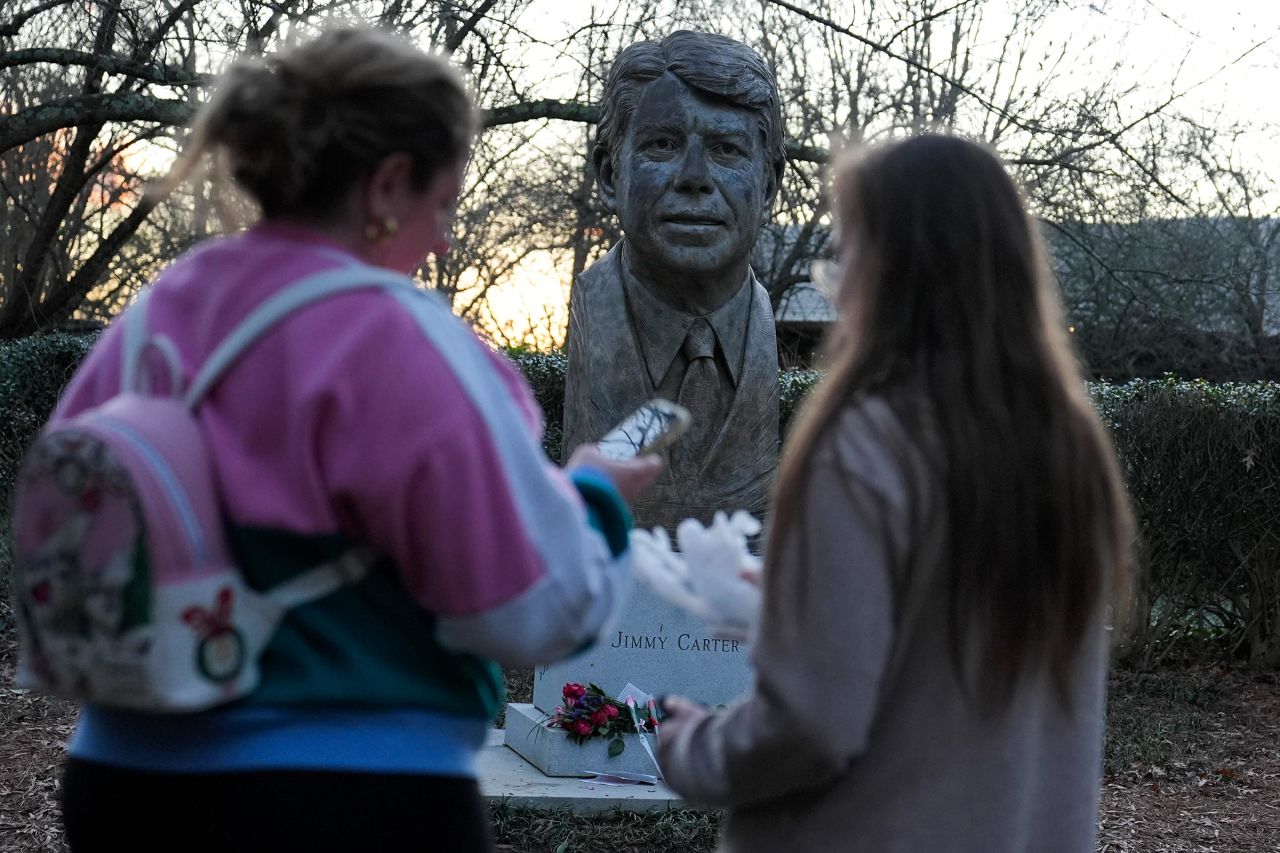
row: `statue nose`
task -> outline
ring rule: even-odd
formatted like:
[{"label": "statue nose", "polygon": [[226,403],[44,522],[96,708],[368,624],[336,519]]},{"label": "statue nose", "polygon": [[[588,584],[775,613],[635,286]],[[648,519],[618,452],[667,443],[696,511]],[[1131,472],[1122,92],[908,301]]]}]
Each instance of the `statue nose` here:
[{"label": "statue nose", "polygon": [[710,192],[713,188],[707,166],[705,147],[699,142],[695,142],[688,147],[683,159],[677,181],[676,187],[679,191],[701,193]]}]

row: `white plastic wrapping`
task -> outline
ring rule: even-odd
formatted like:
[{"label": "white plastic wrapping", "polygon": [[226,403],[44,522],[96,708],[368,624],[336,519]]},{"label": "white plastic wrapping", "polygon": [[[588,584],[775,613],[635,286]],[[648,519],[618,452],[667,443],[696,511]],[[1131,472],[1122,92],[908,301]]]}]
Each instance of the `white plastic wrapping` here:
[{"label": "white plastic wrapping", "polygon": [[677,528],[677,551],[664,529],[634,530],[631,535],[633,569],[637,577],[661,597],[703,620],[717,636],[727,639],[747,640],[753,633],[760,607],[760,558],[750,553],[747,540],[761,531],[760,521],[741,509],[730,516],[718,511],[708,527],[693,519],[685,519]]}]

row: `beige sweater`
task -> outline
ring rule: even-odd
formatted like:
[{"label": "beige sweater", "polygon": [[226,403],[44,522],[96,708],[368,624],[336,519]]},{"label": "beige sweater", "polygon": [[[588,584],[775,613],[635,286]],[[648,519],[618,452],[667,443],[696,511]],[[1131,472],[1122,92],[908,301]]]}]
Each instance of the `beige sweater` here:
[{"label": "beige sweater", "polygon": [[935,579],[946,536],[934,506],[938,485],[884,399],[873,398],[846,412],[817,449],[804,517],[785,558],[770,566],[760,630],[753,651],[756,680],[747,695],[726,710],[668,724],[660,741],[660,759],[669,786],[693,801],[729,809],[722,845],[726,851],[975,851],[1093,851],[1097,818],[1107,655],[1101,627],[1079,657],[1072,712],[1060,708],[1045,673],[1026,679],[1008,714],[997,718],[971,710],[951,669],[945,592]]}]

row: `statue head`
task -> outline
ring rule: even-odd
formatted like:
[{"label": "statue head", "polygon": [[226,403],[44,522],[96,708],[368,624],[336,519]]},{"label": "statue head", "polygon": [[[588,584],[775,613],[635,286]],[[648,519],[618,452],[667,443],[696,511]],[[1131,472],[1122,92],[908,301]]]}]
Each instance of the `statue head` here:
[{"label": "statue head", "polygon": [[640,42],[627,47],[616,59],[608,76],[593,158],[605,207],[617,214],[637,265],[657,274],[743,279],[754,240],[769,216],[784,166],[782,122],[774,75],[761,56],[745,44],[720,35],[678,31],[657,42]]}]

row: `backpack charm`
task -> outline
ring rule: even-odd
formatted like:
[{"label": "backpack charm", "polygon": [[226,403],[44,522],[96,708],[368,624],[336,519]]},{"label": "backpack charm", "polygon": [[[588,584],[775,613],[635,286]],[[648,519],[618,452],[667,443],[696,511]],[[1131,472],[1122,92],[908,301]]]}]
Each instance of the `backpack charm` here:
[{"label": "backpack charm", "polygon": [[198,670],[213,683],[224,683],[234,679],[241,671],[245,663],[245,642],[243,636],[232,624],[230,619],[234,594],[232,587],[228,586],[219,590],[214,608],[207,610],[197,605],[190,606],[182,612],[182,620],[197,634],[196,661]]}]

